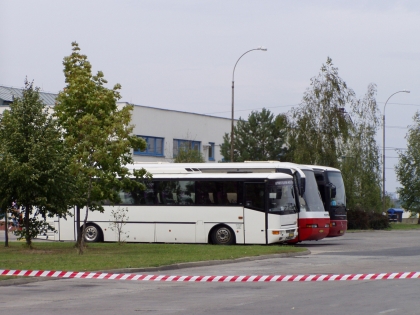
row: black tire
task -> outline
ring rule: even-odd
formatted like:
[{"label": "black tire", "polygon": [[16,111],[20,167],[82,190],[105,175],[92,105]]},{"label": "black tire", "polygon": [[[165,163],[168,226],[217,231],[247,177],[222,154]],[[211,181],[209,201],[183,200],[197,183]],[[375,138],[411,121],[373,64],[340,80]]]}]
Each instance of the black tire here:
[{"label": "black tire", "polygon": [[88,224],[86,225],[85,236],[85,242],[97,242],[101,241],[101,237],[102,235],[101,231],[99,227],[93,224]]},{"label": "black tire", "polygon": [[228,226],[222,225],[213,229],[211,236],[212,242],[213,244],[218,245],[230,245],[235,244],[235,236],[233,232]]}]

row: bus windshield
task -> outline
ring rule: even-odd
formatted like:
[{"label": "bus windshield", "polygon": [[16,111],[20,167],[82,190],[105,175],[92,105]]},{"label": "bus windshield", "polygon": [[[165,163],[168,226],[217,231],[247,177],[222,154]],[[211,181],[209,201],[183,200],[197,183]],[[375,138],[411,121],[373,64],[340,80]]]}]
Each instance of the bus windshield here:
[{"label": "bus windshield", "polygon": [[333,172],[329,171],[328,174],[328,178],[330,182],[334,185],[336,189],[336,193],[335,198],[332,198],[335,200],[336,206],[345,206],[346,204],[346,200],[344,184],[342,176],[340,172]]},{"label": "bus windshield", "polygon": [[292,214],[297,212],[294,189],[292,180],[274,180],[269,182],[268,186],[269,192],[269,203],[268,212],[276,212],[282,214]]},{"label": "bus windshield", "polygon": [[310,211],[323,212],[325,211],[320,194],[318,190],[318,186],[315,177],[314,172],[310,170],[301,170],[304,172],[306,179],[306,183],[305,192],[303,196],[306,206],[306,211]]}]

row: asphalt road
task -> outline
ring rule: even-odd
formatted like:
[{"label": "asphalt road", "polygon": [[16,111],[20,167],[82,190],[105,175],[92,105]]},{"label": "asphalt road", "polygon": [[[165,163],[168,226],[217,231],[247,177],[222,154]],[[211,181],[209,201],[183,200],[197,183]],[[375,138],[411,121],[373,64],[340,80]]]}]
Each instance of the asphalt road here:
[{"label": "asphalt road", "polygon": [[[310,314],[420,314],[420,304],[418,296],[420,284],[420,279],[311,282],[239,283],[207,283],[161,282],[73,279],[60,279],[0,287],[0,314],[120,314]],[[277,275],[306,274],[342,274],[420,271],[420,230],[405,231],[349,233],[342,237],[313,242],[305,242],[301,245],[311,250],[311,255],[283,258],[276,258],[211,266],[205,266],[152,273],[172,275]]]}]

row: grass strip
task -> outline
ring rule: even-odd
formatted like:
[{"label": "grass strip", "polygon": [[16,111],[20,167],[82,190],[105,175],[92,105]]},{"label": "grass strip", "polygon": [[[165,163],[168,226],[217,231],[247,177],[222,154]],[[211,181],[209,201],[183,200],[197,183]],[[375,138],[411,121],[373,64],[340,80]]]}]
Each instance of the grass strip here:
[{"label": "grass strip", "polygon": [[390,223],[391,227],[391,228],[387,230],[407,230],[420,229],[420,224],[401,223]]},{"label": "grass strip", "polygon": [[[420,229],[420,224],[404,223],[396,223],[392,222],[391,224],[390,222],[390,228],[385,229],[382,231],[405,230],[413,230]],[[368,230],[350,229],[352,230],[347,230],[347,233],[368,232],[371,231],[379,231],[381,230],[367,229]]]},{"label": "grass strip", "polygon": [[219,246],[203,244],[145,244],[127,243],[123,244],[113,243],[89,243],[83,255],[78,255],[73,243],[67,242],[33,242],[34,249],[29,249],[20,242],[9,242],[10,247],[4,247],[4,242],[0,242],[0,269],[39,270],[89,271],[128,268],[134,268],[155,267],[180,263],[213,260],[222,260],[271,254],[303,252],[307,249],[286,245],[247,245]]}]

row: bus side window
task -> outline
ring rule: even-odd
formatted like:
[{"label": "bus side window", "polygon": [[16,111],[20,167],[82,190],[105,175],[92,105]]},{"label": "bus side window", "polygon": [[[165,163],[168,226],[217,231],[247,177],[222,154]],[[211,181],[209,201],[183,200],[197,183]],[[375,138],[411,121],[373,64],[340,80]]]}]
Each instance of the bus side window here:
[{"label": "bus side window", "polygon": [[175,201],[173,197],[173,193],[171,192],[162,192],[162,195],[163,203],[167,205],[174,204],[175,204]]},{"label": "bus side window", "polygon": [[155,199],[153,191],[145,191],[145,199],[144,197],[145,201],[146,206],[147,205],[151,205],[155,204]]},{"label": "bus side window", "polygon": [[265,207],[264,208],[265,202],[265,184],[261,183],[246,183],[245,186],[245,206],[255,210],[264,211]]},{"label": "bus side window", "polygon": [[236,205],[237,201],[237,193],[227,193],[227,198],[229,203],[233,204],[234,202]]},{"label": "bus side window", "polygon": [[224,205],[225,204],[224,200],[228,198],[224,198],[224,196],[222,191],[218,191],[217,194],[217,204],[222,205]]},{"label": "bus side window", "polygon": [[213,193],[208,193],[210,202],[213,204],[216,203],[214,201],[214,197]]},{"label": "bus side window", "polygon": [[201,205],[211,204],[209,197],[209,191],[211,191],[213,184],[213,182],[201,181],[196,181],[195,187],[196,197],[197,195],[196,204]]},{"label": "bus side window", "polygon": [[242,196],[241,189],[238,189],[238,182],[234,181],[223,182],[223,186],[222,191],[223,193],[224,201],[223,203],[227,205],[236,205],[238,204],[238,200],[241,200],[240,203],[241,205],[242,201]]}]

